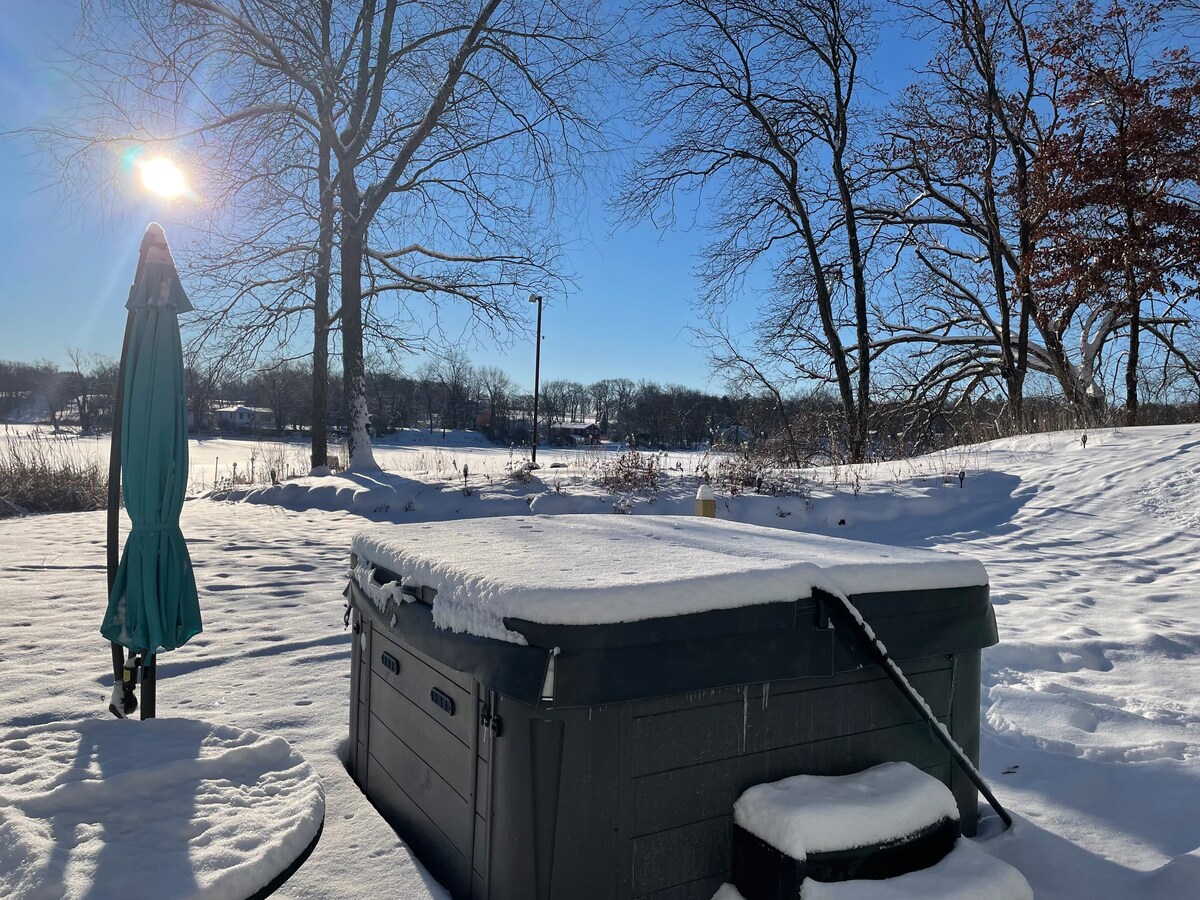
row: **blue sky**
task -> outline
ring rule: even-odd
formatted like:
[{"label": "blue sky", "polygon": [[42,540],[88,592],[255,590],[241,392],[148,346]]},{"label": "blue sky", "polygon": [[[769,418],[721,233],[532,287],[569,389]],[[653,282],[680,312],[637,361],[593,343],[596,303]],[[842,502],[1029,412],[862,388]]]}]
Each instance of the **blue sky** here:
[{"label": "blue sky", "polygon": [[[47,184],[49,174],[29,143],[20,138],[0,142],[0,285],[0,359],[66,361],[66,346],[117,357],[124,323],[123,305],[144,223],[158,219],[170,231],[180,212],[147,197],[130,176],[115,200],[102,205],[91,197],[68,197],[59,186]],[[695,320],[691,300],[698,287],[691,274],[696,251],[706,236],[693,231],[660,235],[648,226],[614,231],[605,220],[602,195],[597,195],[586,222],[572,240],[567,262],[576,274],[576,291],[568,297],[548,297],[543,328],[542,379],[565,378],[588,382],[609,376],[706,386],[709,380],[702,353],[693,346],[686,327]],[[0,22],[0,132],[42,121],[71,104],[72,85],[51,67],[76,22],[77,4],[56,0],[33,3],[5,2]],[[520,384],[533,384],[533,339],[517,336],[506,349],[492,346],[469,347],[467,353],[476,363],[501,365]],[[414,369],[423,361],[414,356],[409,366]],[[536,308],[529,304],[531,326]]]}]

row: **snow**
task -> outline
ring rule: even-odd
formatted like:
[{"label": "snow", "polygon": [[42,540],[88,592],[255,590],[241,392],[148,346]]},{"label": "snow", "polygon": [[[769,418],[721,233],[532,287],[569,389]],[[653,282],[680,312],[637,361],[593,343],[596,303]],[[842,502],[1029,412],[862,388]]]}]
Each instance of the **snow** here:
[{"label": "snow", "polygon": [[[446,896],[351,780],[343,765],[347,740],[351,634],[343,628],[343,590],[349,544],[363,520],[344,514],[295,515],[267,507],[197,501],[186,503],[181,518],[199,581],[206,631],[183,647],[158,657],[158,720],[207,721],[286,740],[320,777],[325,793],[325,823],[314,853],[273,898],[340,900],[359,894],[363,884],[386,885],[392,896],[409,900],[445,900]],[[0,655],[5,675],[0,681],[0,733],[83,718],[135,730],[158,722],[114,721],[107,711],[111,666],[109,649],[97,632],[105,606],[104,513],[83,513],[0,521]],[[94,814],[112,830],[142,806],[101,808]],[[64,846],[56,863],[69,874],[75,871],[76,854]],[[137,854],[122,860],[133,872],[143,871]],[[144,890],[123,895],[164,897]],[[0,896],[18,898],[24,893],[0,891]]]},{"label": "snow", "polygon": [[[809,472],[805,495],[777,496],[731,492],[714,477],[718,519],[921,549],[957,551],[986,565],[1002,643],[983,652],[981,772],[1016,821],[1007,832],[984,804],[977,849],[1020,869],[1039,898],[1180,900],[1193,897],[1200,870],[1200,568],[1200,425],[1089,431],[1085,450],[1076,431],[1008,439],[911,460]],[[376,447],[385,479],[305,478],[282,504],[246,488],[186,502],[181,521],[196,568],[207,632],[159,659],[158,713],[165,719],[215,722],[286,740],[320,776],[325,789],[325,829],[313,855],[274,897],[344,899],[373,886],[403,900],[446,897],[349,778],[345,768],[351,637],[341,623],[348,551],[354,535],[371,523],[425,522],[517,514],[567,501],[609,519],[617,502],[634,515],[693,514],[701,455],[671,454],[658,495],[616,495],[596,487],[590,473],[611,451],[539,451],[539,460],[570,462],[567,469],[540,470],[526,483],[509,478],[510,450],[479,446],[476,436],[450,434],[446,445]],[[109,650],[96,632],[104,609],[103,512],[0,520],[0,732],[87,718],[108,722]],[[300,444],[208,439],[190,444],[197,491],[208,490],[218,454],[223,479],[235,459],[243,472],[253,450],[307,457]],[[61,439],[82,455],[94,451],[107,460],[106,443],[77,437]],[[462,495],[462,464],[469,463],[471,496]],[[967,471],[963,487],[943,475]]]},{"label": "snow", "polygon": [[415,585],[434,588],[433,621],[441,628],[500,638],[505,617],[548,624],[597,624],[634,621],[809,597],[815,587],[841,594],[945,588],[987,584],[987,574],[979,562],[952,555],[877,545],[706,518],[602,516],[590,515],[507,517],[372,528],[354,537],[353,550],[361,559],[394,572]]},{"label": "snow", "polygon": [[970,841],[960,839],[946,857],[934,866],[889,879],[823,883],[808,878],[801,886],[800,900],[953,900],[1033,900],[1034,894],[1026,880],[1018,870],[981,851]]},{"label": "snow", "polygon": [[117,720],[83,719],[16,728],[0,736],[0,896],[37,898],[164,897],[243,898],[266,886],[301,854],[317,834],[324,815],[324,794],[319,776],[284,739],[196,720],[164,719],[138,724]]},{"label": "snow", "polygon": [[958,820],[959,815],[953,793],[939,781],[906,762],[887,762],[851,775],[835,776],[797,775],[771,783],[755,785],[744,792],[734,805],[735,823],[795,860],[804,860],[809,853],[825,853],[862,847],[912,835],[945,819]]}]

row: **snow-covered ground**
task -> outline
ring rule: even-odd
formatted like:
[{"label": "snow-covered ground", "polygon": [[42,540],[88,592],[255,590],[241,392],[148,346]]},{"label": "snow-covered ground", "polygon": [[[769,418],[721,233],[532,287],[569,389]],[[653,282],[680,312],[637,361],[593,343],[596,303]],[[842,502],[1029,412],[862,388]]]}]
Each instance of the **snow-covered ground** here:
[{"label": "snow-covered ground", "polygon": [[[428,480],[460,476],[463,464],[469,464],[470,472],[481,478],[500,476],[529,458],[529,449],[492,446],[479,432],[403,429],[377,439],[373,447],[378,464],[392,474]],[[308,473],[311,466],[308,441],[291,437],[281,440],[266,436],[226,436],[204,435],[189,439],[189,493],[200,494],[219,486],[269,483],[272,469],[281,481]],[[0,448],[13,441],[36,440],[55,446],[76,459],[93,458],[108,463],[109,435],[79,435],[69,428],[54,434],[46,424],[0,424]],[[602,447],[560,448],[539,447],[538,462],[547,468],[552,465],[589,469],[612,455],[618,445],[607,444]],[[691,472],[699,453],[662,453],[663,467],[685,466]],[[328,454],[344,465],[348,458],[345,445],[332,440]]]},{"label": "snow-covered ground", "polygon": [[[732,495],[716,480],[719,518],[913,547],[952,550],[979,558],[988,568],[1002,643],[984,652],[982,773],[1018,821],[1004,834],[995,815],[986,815],[977,847],[1018,867],[1040,898],[1188,898],[1200,891],[1200,590],[1200,425],[1091,432],[1085,450],[1077,432],[1010,439],[905,462],[814,472],[805,496]],[[427,431],[420,444],[403,435],[376,454],[390,475],[295,479],[277,487],[209,492],[185,504],[182,524],[193,552],[206,632],[160,661],[159,715],[220,723],[284,738],[308,760],[324,782],[326,822],[317,850],[277,896],[350,898],[371,884],[401,898],[444,897],[353,784],[341,763],[347,739],[349,645],[340,598],[352,536],[370,524],[530,513],[630,513],[691,514],[698,470],[714,461],[699,455],[670,455],[656,497],[607,493],[595,481],[616,454],[609,451],[538,451],[544,469],[514,480],[520,453],[479,446],[471,435],[430,443]],[[103,512],[0,521],[0,704],[0,742],[31,725],[107,716],[108,650],[96,631],[105,606]],[[192,443],[193,491],[212,488],[215,459],[241,467],[290,452],[303,467],[305,448],[256,441],[208,440]],[[45,875],[70,885],[71,858],[58,854]],[[0,870],[0,893],[11,897],[13,884]],[[0,831],[13,811],[0,800]],[[92,440],[71,438],[81,451]]]},{"label": "snow-covered ground", "polygon": [[282,738],[194,719],[160,718],[143,723],[110,719],[84,718],[8,729],[0,746],[0,876],[5,896],[44,900],[81,896],[246,898],[282,875],[316,838],[323,819],[324,795],[321,779],[301,755]]}]

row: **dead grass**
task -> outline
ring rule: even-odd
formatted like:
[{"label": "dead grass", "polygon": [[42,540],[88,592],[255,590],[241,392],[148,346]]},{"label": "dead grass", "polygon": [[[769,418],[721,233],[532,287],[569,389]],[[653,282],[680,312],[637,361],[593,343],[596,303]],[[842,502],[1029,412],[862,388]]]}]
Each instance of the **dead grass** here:
[{"label": "dead grass", "polygon": [[107,461],[80,452],[67,442],[42,432],[22,433],[9,432],[7,428],[0,457],[0,518],[33,514],[87,511],[105,508],[107,500]]}]

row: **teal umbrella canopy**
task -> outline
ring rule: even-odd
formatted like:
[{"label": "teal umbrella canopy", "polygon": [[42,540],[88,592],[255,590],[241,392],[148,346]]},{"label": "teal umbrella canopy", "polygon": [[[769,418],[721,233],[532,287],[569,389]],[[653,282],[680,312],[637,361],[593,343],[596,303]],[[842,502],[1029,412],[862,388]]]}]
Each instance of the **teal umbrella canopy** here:
[{"label": "teal umbrella canopy", "polygon": [[132,524],[109,596],[107,610],[100,629],[103,636],[134,651],[156,652],[178,648],[203,629],[191,560],[179,524],[188,477],[188,457],[185,383],[178,314],[192,309],[180,282],[162,228],[152,222],[142,240],[142,264],[126,305],[130,312],[123,361],[125,368],[120,464],[125,506]]}]

